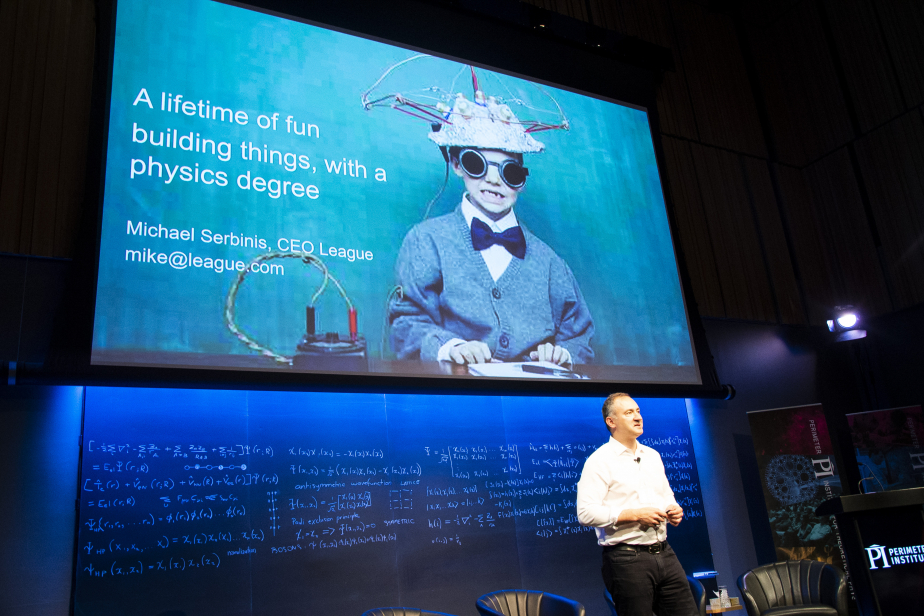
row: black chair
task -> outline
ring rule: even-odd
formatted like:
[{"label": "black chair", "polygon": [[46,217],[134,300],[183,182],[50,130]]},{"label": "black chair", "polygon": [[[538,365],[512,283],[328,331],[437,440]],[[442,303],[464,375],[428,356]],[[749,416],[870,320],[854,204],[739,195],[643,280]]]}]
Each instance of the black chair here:
[{"label": "black chair", "polygon": [[[706,612],[707,600],[705,588],[699,581],[692,577],[686,576],[697,608],[697,613],[701,616],[706,616]],[[608,590],[604,587],[604,597],[610,609],[612,616],[618,616],[615,607],[613,599]]]},{"label": "black chair", "polygon": [[539,591],[519,590],[504,590],[485,594],[476,601],[476,608],[482,616],[585,616],[585,609],[582,604],[560,596]]},{"label": "black chair", "polygon": [[708,602],[705,589],[702,583],[690,576],[687,577],[697,610],[700,616],[706,616],[706,609]]},{"label": "black chair", "polygon": [[737,581],[748,616],[771,616],[775,614],[782,616],[847,616],[847,586],[845,573],[834,566],[813,560],[800,560],[775,563],[758,567],[742,574]]},{"label": "black chair", "polygon": [[361,615],[364,616],[453,616],[453,615],[440,612],[422,610],[414,608],[394,607],[376,608],[368,610]]}]

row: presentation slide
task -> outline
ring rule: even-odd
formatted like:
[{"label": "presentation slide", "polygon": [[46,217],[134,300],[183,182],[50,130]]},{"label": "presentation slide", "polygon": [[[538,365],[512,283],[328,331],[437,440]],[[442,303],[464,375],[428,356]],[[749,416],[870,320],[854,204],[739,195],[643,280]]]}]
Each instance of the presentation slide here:
[{"label": "presentation slide", "polygon": [[97,365],[154,366],[460,378],[565,379],[641,383],[701,384],[646,110],[445,58],[238,6],[205,0],[119,1],[117,7],[92,362]]}]

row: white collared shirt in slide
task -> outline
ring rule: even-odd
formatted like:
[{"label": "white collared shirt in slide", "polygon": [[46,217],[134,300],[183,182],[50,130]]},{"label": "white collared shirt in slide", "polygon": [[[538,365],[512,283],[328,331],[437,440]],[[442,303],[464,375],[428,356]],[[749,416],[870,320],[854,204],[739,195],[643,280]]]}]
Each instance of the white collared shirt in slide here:
[{"label": "white collared shirt in slide", "polygon": [[[518,221],[512,209],[503,217],[495,222],[479,211],[470,202],[467,194],[462,198],[461,210],[470,229],[473,218],[477,218],[486,224],[494,233],[500,233],[510,228],[518,226]],[[495,282],[503,275],[512,260],[513,256],[505,247],[495,244],[479,252],[484,260],[490,274]],[[438,352],[438,361],[450,361],[450,350],[457,345],[465,343],[465,339],[453,338],[442,345]]]}]

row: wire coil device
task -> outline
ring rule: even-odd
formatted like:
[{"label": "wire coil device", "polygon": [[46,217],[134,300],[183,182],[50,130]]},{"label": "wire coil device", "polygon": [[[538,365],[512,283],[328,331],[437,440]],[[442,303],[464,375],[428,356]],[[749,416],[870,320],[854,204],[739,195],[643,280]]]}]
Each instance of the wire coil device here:
[{"label": "wire coil device", "polygon": [[[318,257],[300,252],[271,252],[256,257],[236,277],[230,288],[225,302],[224,317],[226,326],[239,341],[252,350],[281,364],[289,365],[299,370],[334,372],[368,372],[368,362],[366,339],[358,333],[357,311],[341,284],[329,271],[325,264]],[[319,270],[324,277],[306,307],[306,332],[297,345],[295,355],[290,357],[277,353],[270,348],[261,344],[242,330],[236,323],[235,305],[238,292],[251,267],[275,259],[290,259],[297,259]],[[329,283],[333,283],[348,307],[349,332],[345,337],[336,332],[317,333],[315,303],[326,290]]]}]

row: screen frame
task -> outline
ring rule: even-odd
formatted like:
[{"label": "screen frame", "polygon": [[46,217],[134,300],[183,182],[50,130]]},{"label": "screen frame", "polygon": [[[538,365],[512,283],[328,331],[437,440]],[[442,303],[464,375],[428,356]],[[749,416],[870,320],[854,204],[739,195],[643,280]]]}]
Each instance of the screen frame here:
[{"label": "screen frame", "polygon": [[[329,374],[324,373],[169,367],[90,365],[99,263],[117,0],[100,0],[97,4],[97,47],[89,141],[84,221],[69,295],[74,301],[62,308],[45,365],[20,367],[20,382],[141,385],[185,387],[358,391],[446,391],[532,395],[601,395],[617,389],[651,397],[727,397],[728,389],[719,382],[697,308],[679,239],[670,190],[663,174],[664,160],[655,95],[662,72],[671,68],[670,51],[519,2],[493,2],[491,13],[479,10],[480,4],[397,0],[385,6],[361,0],[303,4],[293,0],[215,1],[405,48],[425,52],[642,109],[647,112],[690,336],[701,385],[614,381],[528,380],[387,375],[378,373]],[[498,41],[498,45],[484,46],[458,33],[477,28],[480,40]],[[69,316],[78,326],[62,326]]]}]

